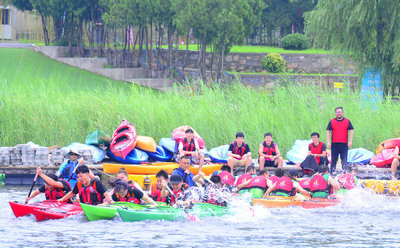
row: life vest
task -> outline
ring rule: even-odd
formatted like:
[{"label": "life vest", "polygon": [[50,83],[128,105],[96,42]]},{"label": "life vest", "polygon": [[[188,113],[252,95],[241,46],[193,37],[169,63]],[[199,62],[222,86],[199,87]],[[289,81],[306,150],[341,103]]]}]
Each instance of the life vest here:
[{"label": "life vest", "polygon": [[304,178],[306,179],[302,179],[299,183],[300,186],[304,189],[308,191],[310,191],[310,179],[308,178]]},{"label": "life vest", "polygon": [[76,172],[74,172],[76,166],[78,166],[78,161],[74,162],[73,162],[70,160],[68,160],[68,161],[64,168],[63,177],[65,179],[69,179],[69,178],[73,172],[72,178],[70,179],[77,180]]},{"label": "life vest", "polygon": [[221,178],[221,182],[224,184],[227,184],[231,186],[233,186],[234,182],[234,178],[231,173],[230,173],[226,171],[223,171],[217,175]]},{"label": "life vest", "polygon": [[[313,143],[310,143],[309,146],[311,154],[320,154],[324,153],[322,151],[322,147],[324,143],[323,142],[319,142],[318,146],[315,147]],[[320,162],[320,157],[315,157],[315,158],[317,162],[318,165]]]},{"label": "life vest", "polygon": [[263,176],[257,176],[253,178],[252,178],[250,182],[247,187],[250,188],[258,188],[263,190],[267,189],[268,185],[268,183],[267,179]]},{"label": "life vest", "polygon": [[[172,205],[176,203],[176,201],[182,199],[184,197],[185,193],[185,191],[190,187],[185,183],[183,183],[181,189],[177,190],[179,191],[174,191],[171,186],[169,186],[171,189],[173,193],[172,195],[171,193],[165,198],[166,200],[165,202],[170,205]],[[178,198],[178,199],[175,198],[175,195]]]},{"label": "life vest", "polygon": [[342,189],[343,188],[344,188],[348,190],[355,188],[356,184],[355,180],[353,175],[346,173],[347,174],[343,174],[338,177],[338,181]]},{"label": "life vest", "polygon": [[[271,142],[270,146],[267,146],[266,142],[264,142],[266,141],[262,142],[263,146],[263,154],[268,155],[270,155],[275,156],[276,154],[276,144],[273,142]],[[265,158],[266,161],[270,161],[272,159],[268,158]]]},{"label": "life vest", "polygon": [[161,196],[161,192],[162,190],[157,188],[156,184],[152,184],[151,187],[151,196],[154,201],[165,202],[165,198],[162,198]]},{"label": "life vest", "polygon": [[89,186],[83,186],[81,182],[79,180],[77,183],[79,197],[81,202],[84,203],[92,205],[96,205],[102,202],[102,198],[100,194],[98,192],[96,188],[96,179],[91,179]]},{"label": "life vest", "polygon": [[238,147],[236,141],[232,143],[234,147],[233,146],[233,150],[232,153],[238,155],[240,155],[240,157],[244,157],[243,156],[245,153],[246,149],[245,146],[247,145],[244,141],[240,147]]},{"label": "life vest", "polygon": [[[253,177],[253,176],[249,174],[244,174],[242,175],[238,178],[238,179],[235,184],[235,186],[237,186],[246,182],[254,178]],[[243,187],[244,188],[248,188],[248,184],[247,186]]]},{"label": "life vest", "polygon": [[45,194],[46,200],[57,200],[62,198],[67,192],[71,191],[71,187],[67,180],[61,179],[59,179],[60,182],[63,181],[66,183],[67,183],[68,187],[67,189],[55,188],[54,189],[50,191],[50,187],[46,186],[45,187]]},{"label": "life vest", "polygon": [[278,181],[279,177],[275,176],[270,176],[269,179],[271,180],[272,184],[276,183]]},{"label": "life vest", "polygon": [[182,141],[183,146],[183,150],[186,151],[193,152],[191,151],[196,151],[196,148],[195,143],[193,137],[189,143],[185,137]]},{"label": "life vest", "polygon": [[348,128],[350,123],[349,119],[345,118],[343,120],[339,121],[334,118],[334,119],[331,120],[332,134],[332,143],[347,143],[348,141]]},{"label": "life vest", "polygon": [[140,204],[140,199],[136,198],[134,193],[133,191],[134,187],[130,186],[128,189],[128,191],[125,197],[119,197],[117,194],[117,198],[118,200],[116,201],[128,202],[133,203]]},{"label": "life vest", "polygon": [[328,196],[331,192],[331,188],[328,182],[329,175],[323,176],[319,174],[317,174],[313,176],[310,181],[310,190],[312,193],[321,192],[325,192]]},{"label": "life vest", "polygon": [[278,195],[282,195],[279,193],[283,193],[285,197],[286,196],[292,196],[295,191],[295,188],[293,187],[293,183],[292,179],[286,176],[284,176],[280,178],[279,177],[276,183],[275,189],[275,193]]}]

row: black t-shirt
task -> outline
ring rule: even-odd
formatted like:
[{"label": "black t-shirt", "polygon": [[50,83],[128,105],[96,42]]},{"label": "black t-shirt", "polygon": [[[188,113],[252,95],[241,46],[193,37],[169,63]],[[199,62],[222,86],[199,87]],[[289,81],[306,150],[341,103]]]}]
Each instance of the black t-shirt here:
[{"label": "black t-shirt", "polygon": [[[133,188],[133,186],[130,190],[133,196],[134,197],[140,200],[144,196],[143,192],[136,188]],[[115,201],[119,201],[119,199],[116,194],[115,191],[112,196],[112,200]],[[125,197],[127,197],[126,195]]]},{"label": "black t-shirt", "polygon": [[[327,130],[332,131],[332,127],[331,122],[330,120],[326,129]],[[350,120],[349,119],[349,123],[348,130],[352,130],[354,129]],[[339,120],[335,119],[338,121],[342,121],[346,118],[341,119],[343,120]]]},{"label": "black t-shirt", "polygon": [[[323,143],[322,148],[322,152],[326,151],[326,145],[327,144]],[[311,151],[311,149],[309,145],[308,147],[308,151]],[[311,143],[313,147],[318,147],[313,144],[315,143]]]},{"label": "black t-shirt", "polygon": [[[69,185],[66,181],[62,180],[57,181],[60,182],[63,184],[63,188],[60,188],[66,193],[68,192],[71,191],[71,189]],[[46,187],[47,186],[43,185],[39,187],[38,191],[42,193],[44,193],[46,191]]]},{"label": "black t-shirt", "polygon": [[[105,186],[103,185],[101,181],[100,182],[97,178],[93,178],[95,179],[92,179],[91,183],[92,185],[92,181],[95,180],[96,187],[96,191],[103,197],[104,197],[104,194],[107,190]],[[79,192],[78,186],[79,182],[77,183],[76,183],[74,187],[72,192],[75,194],[78,194]]]},{"label": "black t-shirt", "polygon": [[[242,143],[242,146],[239,147],[241,147],[244,146],[245,150],[244,154],[242,155],[244,155],[250,152],[250,148],[249,148],[248,144]],[[229,147],[229,150],[227,151],[231,151],[234,155],[233,149],[234,151],[234,147],[235,147],[233,143],[231,143]],[[241,154],[236,154],[239,155]]]}]

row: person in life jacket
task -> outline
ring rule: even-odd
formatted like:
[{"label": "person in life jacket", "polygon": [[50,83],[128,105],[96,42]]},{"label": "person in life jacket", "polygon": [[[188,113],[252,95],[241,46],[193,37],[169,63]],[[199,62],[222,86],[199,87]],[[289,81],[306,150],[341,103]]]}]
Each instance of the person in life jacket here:
[{"label": "person in life jacket", "polygon": [[227,206],[227,201],[225,200],[229,198],[226,191],[224,191],[224,185],[220,176],[216,175],[218,176],[211,176],[210,181],[210,183],[205,183],[203,186],[205,189],[203,196],[202,201],[207,203],[222,206]]},{"label": "person in life jacket", "polygon": [[249,191],[248,185],[252,179],[256,176],[256,170],[254,166],[252,165],[251,165],[246,169],[245,173],[238,178],[235,183],[236,189],[239,194],[241,194],[245,193]]},{"label": "person in life jacket", "polygon": [[68,181],[70,178],[69,182],[71,185],[71,187],[74,187],[78,180],[77,181],[76,171],[75,171],[77,166],[82,165],[84,161],[82,157],[81,158],[79,152],[75,149],[70,149],[68,153],[69,159],[63,164],[62,164],[57,173],[58,177]]},{"label": "person in life jacket", "polygon": [[[342,165],[342,169],[346,170],[347,162],[348,150],[352,145],[354,130],[353,126],[349,119],[344,118],[344,112],[342,107],[337,107],[335,110],[335,114],[336,118],[330,120],[326,129],[327,145],[328,148],[331,148],[331,173],[333,176],[336,172],[336,165],[339,155],[340,155]],[[331,135],[332,137],[332,144],[331,141]]]},{"label": "person in life jacket", "polygon": [[222,165],[220,170],[216,171],[214,171],[211,175],[211,176],[215,176],[224,171],[226,171],[230,173],[231,173],[231,167],[229,165],[223,164],[225,165]]},{"label": "person in life jacket", "polygon": [[161,196],[161,192],[163,187],[162,185],[162,181],[164,181],[168,182],[168,173],[164,170],[160,170],[156,175],[156,184],[152,184],[150,188],[149,196],[155,201],[161,202],[165,202],[165,198],[162,198]]},{"label": "person in life jacket", "polygon": [[310,179],[310,189],[312,198],[327,198],[329,195],[333,193],[333,190],[339,190],[340,186],[338,182],[333,178],[329,175],[329,167],[324,165],[319,168],[319,172],[313,175]]},{"label": "person in life jacket", "polygon": [[264,170],[264,166],[269,167],[275,167],[282,168],[283,166],[283,159],[280,154],[280,151],[277,145],[277,144],[272,141],[272,134],[270,133],[265,133],[264,137],[264,141],[259,145],[259,164],[260,170]]},{"label": "person in life jacket", "polygon": [[320,136],[318,132],[313,132],[311,135],[312,141],[313,142],[309,144],[308,148],[308,152],[307,156],[311,156],[315,157],[316,160],[318,165],[321,165],[328,164],[327,160],[326,145],[322,142],[319,140]]},{"label": "person in life jacket", "polygon": [[400,157],[399,146],[396,146],[396,147],[394,151],[394,156],[393,160],[391,164],[391,172],[392,180],[399,180],[396,177],[396,171],[397,171],[400,164],[399,161],[400,161]]},{"label": "person in life jacket", "polygon": [[[39,187],[36,191],[32,193],[30,197],[26,197],[26,203],[28,203],[30,199],[34,198],[35,197],[41,193],[45,193],[46,200],[54,200],[54,201],[62,198],[67,192],[71,191],[71,187],[69,183],[65,180],[64,179],[60,179],[55,175],[47,175],[43,173],[40,167],[37,167],[37,173],[45,182],[45,184]],[[66,203],[72,203],[69,199]]]},{"label": "person in life jacket", "polygon": [[171,174],[171,176],[176,174],[181,176],[182,179],[184,183],[188,185],[189,187],[196,186],[195,181],[197,181],[199,179],[201,171],[199,174],[195,176],[194,176],[192,172],[189,171],[190,166],[191,166],[189,157],[185,155],[185,156],[182,157],[179,163],[179,167],[176,169],[175,168]]},{"label": "person in life jacket", "polygon": [[161,197],[166,199],[167,200],[165,202],[169,205],[178,205],[189,206],[193,203],[189,200],[190,194],[189,190],[188,192],[189,186],[185,183],[183,182],[182,177],[178,174],[172,174],[168,184],[166,181],[162,181],[163,188],[162,189],[161,193]]},{"label": "person in life jacket", "polygon": [[247,186],[249,190],[249,192],[252,196],[254,198],[261,198],[266,191],[272,186],[272,182],[269,179],[269,171],[267,170],[262,170],[258,173],[259,174],[250,180],[248,185]]},{"label": "person in life jacket", "polygon": [[236,140],[231,144],[230,144],[227,155],[228,157],[227,162],[230,167],[231,167],[231,172],[233,176],[233,171],[234,167],[240,167],[245,166],[245,169],[250,165],[252,161],[252,157],[251,152],[249,147],[244,141],[244,135],[242,132],[238,132],[237,134],[236,132]]},{"label": "person in life jacket", "polygon": [[194,131],[190,128],[188,128],[185,132],[185,138],[180,141],[178,147],[178,151],[179,155],[177,157],[176,162],[179,162],[182,157],[184,156],[188,156],[193,164],[199,164],[199,170],[200,172],[204,163],[204,155],[201,153],[198,142],[194,138]]},{"label": "person in life jacket", "polygon": [[289,174],[289,176],[284,176],[284,170],[280,168],[279,168],[275,171],[275,176],[276,174],[277,178],[273,185],[266,193],[268,193],[268,191],[272,191],[272,194],[275,195],[279,196],[288,197],[296,196],[296,192],[299,192],[306,196],[310,196],[309,192],[308,192],[300,186],[301,185],[297,182],[298,170],[296,169],[290,169]]},{"label": "person in life jacket", "polygon": [[127,183],[120,179],[116,179],[115,181],[110,183],[114,190],[114,192],[112,195],[112,200],[115,202],[119,201],[140,204],[142,200],[152,205],[153,206],[157,206],[157,205],[153,200],[153,199],[146,195],[140,190],[134,187],[127,184]]},{"label": "person in life jacket", "polygon": [[107,190],[100,180],[96,178],[91,178],[89,168],[85,165],[80,165],[76,170],[78,181],[73,188],[73,190],[69,192],[62,198],[57,201],[64,201],[69,199],[76,195],[79,195],[79,199],[81,203],[84,203],[92,205],[96,205],[102,203],[104,198],[106,198],[108,203],[113,203],[113,201]]},{"label": "person in life jacket", "polygon": [[357,164],[354,164],[350,166],[350,169],[348,165],[348,170],[343,174],[337,175],[335,178],[335,180],[339,183],[340,187],[340,190],[337,192],[343,194],[347,192],[347,190],[351,190],[351,189],[355,188],[358,182],[358,178],[356,176],[358,171],[358,167]]}]

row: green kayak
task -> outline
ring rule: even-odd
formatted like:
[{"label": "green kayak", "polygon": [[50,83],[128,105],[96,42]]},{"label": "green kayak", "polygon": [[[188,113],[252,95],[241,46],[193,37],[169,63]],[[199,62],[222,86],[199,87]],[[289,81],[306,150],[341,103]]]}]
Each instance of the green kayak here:
[{"label": "green kayak", "polygon": [[110,146],[109,145],[111,141],[111,137],[104,131],[97,129],[96,130],[87,135],[85,140],[85,144],[89,145],[102,146],[100,145],[108,146]]},{"label": "green kayak", "polygon": [[[166,206],[163,207],[149,208],[139,210],[118,208],[118,212],[121,217],[123,221],[128,222],[148,220],[170,220],[170,221],[179,219],[186,218],[186,214],[183,209]],[[224,207],[205,203],[195,203],[192,209],[187,210],[189,213],[200,217],[219,216],[229,214],[229,208]]]}]

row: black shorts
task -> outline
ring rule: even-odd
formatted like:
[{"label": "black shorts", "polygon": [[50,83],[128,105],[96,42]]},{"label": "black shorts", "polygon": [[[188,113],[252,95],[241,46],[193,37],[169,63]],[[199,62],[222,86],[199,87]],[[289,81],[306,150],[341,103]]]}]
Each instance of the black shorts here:
[{"label": "black shorts", "polygon": [[267,160],[266,159],[264,166],[265,167],[276,167],[274,168],[278,167],[278,164],[275,165],[275,161]]}]

